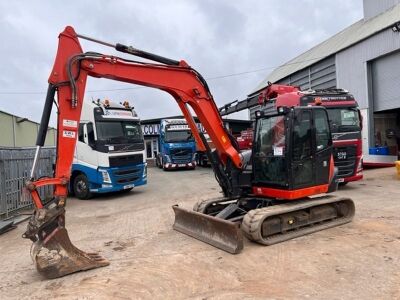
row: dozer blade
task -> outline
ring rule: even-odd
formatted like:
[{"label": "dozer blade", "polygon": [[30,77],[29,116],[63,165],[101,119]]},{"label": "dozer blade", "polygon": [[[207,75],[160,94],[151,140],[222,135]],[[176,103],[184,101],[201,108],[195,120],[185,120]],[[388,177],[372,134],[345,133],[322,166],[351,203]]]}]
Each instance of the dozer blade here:
[{"label": "dozer blade", "polygon": [[75,272],[82,271],[109,265],[109,262],[102,257],[95,253],[87,253],[80,250],[71,243],[67,230],[63,227],[57,227],[54,231],[43,240],[39,240],[35,242],[32,257],[36,265],[38,272],[47,278],[51,279],[61,277]]},{"label": "dozer blade", "polygon": [[228,252],[234,254],[239,253],[243,248],[243,236],[238,224],[233,222],[211,216],[193,211],[186,210],[181,208],[177,205],[173,205],[173,209],[175,214],[175,221],[173,225],[173,229],[190,236]]}]

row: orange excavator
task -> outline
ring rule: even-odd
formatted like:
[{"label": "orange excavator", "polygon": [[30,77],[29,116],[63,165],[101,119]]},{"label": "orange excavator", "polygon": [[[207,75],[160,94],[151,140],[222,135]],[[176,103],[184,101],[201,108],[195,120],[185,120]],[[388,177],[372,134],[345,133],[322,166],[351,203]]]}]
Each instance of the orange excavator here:
[{"label": "orange excavator", "polygon": [[[328,193],[336,190],[335,171],[332,155],[332,142],[326,108],[315,106],[306,107],[297,105],[295,100],[302,96],[296,88],[270,85],[258,95],[262,109],[257,112],[253,146],[252,151],[240,152],[235,140],[224,126],[218,109],[204,78],[184,61],[177,61],[120,44],[115,45],[76,33],[72,27],[67,27],[59,36],[58,49],[54,65],[49,78],[49,85],[37,141],[37,148],[30,178],[25,187],[30,191],[35,208],[23,236],[34,241],[32,256],[38,271],[47,278],[56,278],[75,272],[105,266],[110,263],[98,254],[81,251],[72,244],[65,227],[65,211],[71,167],[77,138],[81,111],[87,77],[105,78],[159,89],[167,92],[176,100],[196,139],[198,147],[206,151],[223,194],[220,198],[210,199],[196,203],[193,210],[186,210],[177,205],[173,206],[175,216],[174,229],[232,253],[239,253],[243,247],[243,235],[260,244],[269,245],[327,228],[350,222],[354,215],[354,202],[350,199],[318,194]],[[53,103],[58,109],[57,159],[53,178],[35,178],[35,170],[45,138]],[[121,52],[154,61],[155,63],[142,62],[93,52],[83,52],[79,42],[79,38],[109,46]],[[191,113],[190,108],[195,112],[215,146],[215,150],[211,151],[204,137],[198,130]],[[54,185],[54,198],[46,204],[40,197],[38,189],[48,185]],[[54,99],[56,92],[58,100]]]}]

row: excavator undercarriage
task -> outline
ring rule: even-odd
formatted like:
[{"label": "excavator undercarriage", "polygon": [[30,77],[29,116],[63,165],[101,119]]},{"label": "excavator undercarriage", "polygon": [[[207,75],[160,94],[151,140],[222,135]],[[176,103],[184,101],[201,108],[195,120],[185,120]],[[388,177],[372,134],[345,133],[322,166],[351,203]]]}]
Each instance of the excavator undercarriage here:
[{"label": "excavator undercarriage", "polygon": [[271,245],[304,235],[351,222],[355,212],[354,202],[350,199],[328,195],[296,201],[288,201],[284,202],[262,198],[251,198],[231,199],[223,198],[201,201],[195,204],[192,211],[174,206],[175,218],[174,229],[233,254],[239,253],[243,248],[243,235],[250,240],[263,245]]}]

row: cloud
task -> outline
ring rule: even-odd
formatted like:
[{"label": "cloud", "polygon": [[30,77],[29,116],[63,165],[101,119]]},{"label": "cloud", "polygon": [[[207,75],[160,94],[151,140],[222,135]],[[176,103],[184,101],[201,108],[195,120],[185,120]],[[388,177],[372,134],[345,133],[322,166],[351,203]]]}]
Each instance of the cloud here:
[{"label": "cloud", "polygon": [[[0,33],[3,40],[0,47],[2,62],[0,77],[0,109],[8,112],[39,121],[47,87],[47,79],[53,63],[57,47],[57,37],[66,25],[73,25],[78,32],[113,43],[120,42],[175,59],[184,59],[206,78],[211,78],[260,69],[263,71],[207,80],[218,106],[236,99],[243,99],[276,66],[280,65],[355,22],[362,17],[362,2],[342,0],[334,1],[319,1],[315,0],[297,1],[259,0],[239,1],[221,0],[217,1],[205,0],[186,1],[182,0],[168,1],[156,0],[138,1],[29,1],[0,1]],[[109,98],[119,101],[129,99],[134,102],[139,115],[144,119],[178,114],[179,110],[173,99],[163,92],[146,88],[128,90],[88,92],[86,98]],[[90,79],[87,87],[88,91],[110,89],[137,88],[129,84],[107,80]],[[95,51],[124,56],[110,48],[83,41],[85,51]],[[238,116],[246,117],[245,112]]]}]

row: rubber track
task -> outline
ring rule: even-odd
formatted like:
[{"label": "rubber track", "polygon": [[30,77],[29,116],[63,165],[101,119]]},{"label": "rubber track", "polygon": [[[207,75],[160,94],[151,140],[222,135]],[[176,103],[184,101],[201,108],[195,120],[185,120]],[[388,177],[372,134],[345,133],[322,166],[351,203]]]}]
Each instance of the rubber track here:
[{"label": "rubber track", "polygon": [[[311,233],[347,223],[351,221],[354,215],[354,204],[352,200],[348,198],[340,198],[332,196],[326,196],[315,199],[313,199],[298,201],[292,203],[288,203],[252,210],[246,214],[242,222],[241,227],[244,234],[249,240],[265,245],[271,245]],[[311,224],[302,228],[281,234],[277,234],[266,238],[262,237],[261,232],[261,228],[264,221],[267,217],[283,214],[290,212],[304,209],[319,205],[337,202],[341,201],[350,201],[352,204],[352,210],[349,215],[349,216],[331,220],[320,224]]]}]

